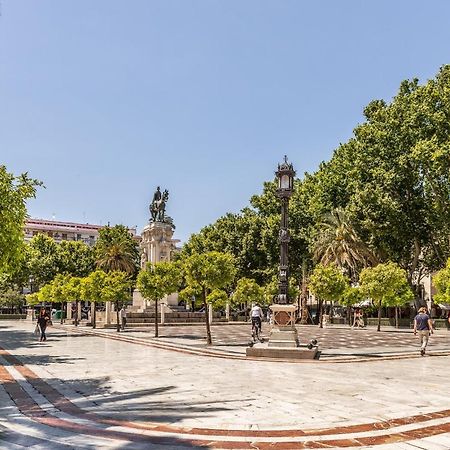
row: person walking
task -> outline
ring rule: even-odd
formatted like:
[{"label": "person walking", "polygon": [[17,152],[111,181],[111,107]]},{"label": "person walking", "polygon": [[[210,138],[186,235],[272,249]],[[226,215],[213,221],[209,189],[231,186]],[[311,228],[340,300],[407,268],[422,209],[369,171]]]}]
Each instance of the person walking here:
[{"label": "person walking", "polygon": [[429,338],[429,335],[433,333],[433,329],[431,319],[427,312],[426,307],[420,307],[418,313],[414,319],[414,335],[419,335],[421,346],[420,353],[424,357]]},{"label": "person walking", "polygon": [[40,314],[37,321],[41,332],[40,337],[40,341],[46,341],[47,339],[46,334],[46,330],[48,323],[50,320],[50,318],[47,313],[45,309],[41,309]]},{"label": "person walking", "polygon": [[123,305],[121,309],[119,312],[119,316],[121,320],[121,326],[122,332],[125,328],[127,320],[126,315],[126,311]]}]

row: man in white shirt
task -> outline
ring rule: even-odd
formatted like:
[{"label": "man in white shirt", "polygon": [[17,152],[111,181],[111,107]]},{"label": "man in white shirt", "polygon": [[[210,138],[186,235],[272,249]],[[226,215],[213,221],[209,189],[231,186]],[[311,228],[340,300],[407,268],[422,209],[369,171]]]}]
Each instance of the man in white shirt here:
[{"label": "man in white shirt", "polygon": [[263,311],[262,310],[258,305],[259,304],[254,303],[252,307],[250,315],[251,315],[252,325],[252,330],[255,323],[258,327],[260,332],[261,332],[261,323],[263,315]]}]

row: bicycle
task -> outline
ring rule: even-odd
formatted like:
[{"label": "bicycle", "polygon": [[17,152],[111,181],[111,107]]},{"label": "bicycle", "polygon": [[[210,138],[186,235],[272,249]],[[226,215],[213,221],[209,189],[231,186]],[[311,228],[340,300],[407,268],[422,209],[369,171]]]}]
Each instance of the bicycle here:
[{"label": "bicycle", "polygon": [[262,343],[264,340],[261,336],[261,321],[252,319],[252,344],[254,344],[258,341],[257,340]]}]

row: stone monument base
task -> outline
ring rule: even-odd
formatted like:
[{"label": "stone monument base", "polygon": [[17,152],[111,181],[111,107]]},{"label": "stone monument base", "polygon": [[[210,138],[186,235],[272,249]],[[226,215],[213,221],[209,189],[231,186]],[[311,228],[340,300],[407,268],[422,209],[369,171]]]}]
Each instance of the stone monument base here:
[{"label": "stone monument base", "polygon": [[313,346],[310,350],[307,346],[300,347],[298,337],[297,330],[295,326],[295,314],[297,307],[291,304],[274,304],[269,307],[272,311],[273,323],[268,343],[266,344],[257,344],[246,349],[246,355],[250,357],[255,357],[281,359],[315,359],[318,352],[318,348]]}]

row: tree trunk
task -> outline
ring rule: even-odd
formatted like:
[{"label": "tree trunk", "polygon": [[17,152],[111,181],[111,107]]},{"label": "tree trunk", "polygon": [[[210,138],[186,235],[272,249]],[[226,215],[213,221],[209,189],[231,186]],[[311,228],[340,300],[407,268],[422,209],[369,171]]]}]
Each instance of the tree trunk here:
[{"label": "tree trunk", "polygon": [[155,332],[154,336],[155,338],[159,337],[159,331],[158,314],[158,301],[159,300],[155,299],[155,323],[154,321],[155,327]]},{"label": "tree trunk", "polygon": [[352,322],[351,311],[352,307],[349,305],[347,307],[347,320],[350,327],[352,326]]},{"label": "tree trunk", "polygon": [[395,308],[395,327],[397,328],[399,327],[398,314],[398,309],[399,309],[397,305]]},{"label": "tree trunk", "polygon": [[116,312],[117,328],[117,332],[120,332],[121,325],[119,321],[120,320],[119,315],[119,301],[116,301]]},{"label": "tree trunk", "polygon": [[61,313],[60,324],[63,325],[64,321],[64,302],[61,302]]},{"label": "tree trunk", "polygon": [[381,323],[381,316],[382,308],[382,304],[381,299],[379,303],[378,314],[378,324],[377,329],[378,333],[380,331]]},{"label": "tree trunk", "polygon": [[321,300],[319,300],[319,327],[322,328],[323,328],[323,301]]},{"label": "tree trunk", "polygon": [[95,329],[96,327],[96,305],[94,301],[93,315],[92,320],[92,328]]},{"label": "tree trunk", "polygon": [[209,320],[208,307],[206,300],[206,289],[202,287],[202,295],[205,318],[206,329],[207,337],[207,345],[212,345],[212,342],[211,333]]},{"label": "tree trunk", "polygon": [[75,322],[75,326],[78,326],[79,321],[78,312],[78,305],[79,301],[77,299],[75,303],[76,303]]}]

